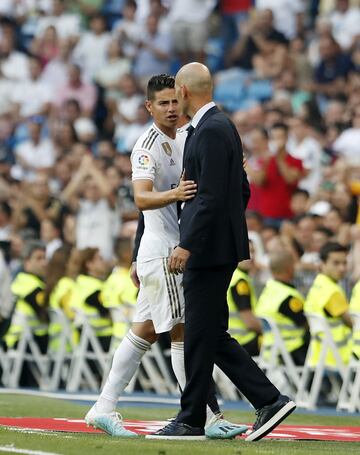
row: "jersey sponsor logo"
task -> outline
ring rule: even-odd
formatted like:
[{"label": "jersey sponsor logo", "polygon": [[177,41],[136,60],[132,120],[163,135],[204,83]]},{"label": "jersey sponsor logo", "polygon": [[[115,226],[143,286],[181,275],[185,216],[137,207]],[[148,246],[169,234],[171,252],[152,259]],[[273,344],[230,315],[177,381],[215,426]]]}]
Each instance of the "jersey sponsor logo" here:
[{"label": "jersey sponsor logo", "polygon": [[145,154],[143,154],[138,157],[138,162],[140,166],[145,167],[145,168],[149,166],[150,160],[149,156]]},{"label": "jersey sponsor logo", "polygon": [[172,150],[170,144],[167,142],[165,142],[161,144],[163,149],[168,156],[171,156],[172,154]]}]

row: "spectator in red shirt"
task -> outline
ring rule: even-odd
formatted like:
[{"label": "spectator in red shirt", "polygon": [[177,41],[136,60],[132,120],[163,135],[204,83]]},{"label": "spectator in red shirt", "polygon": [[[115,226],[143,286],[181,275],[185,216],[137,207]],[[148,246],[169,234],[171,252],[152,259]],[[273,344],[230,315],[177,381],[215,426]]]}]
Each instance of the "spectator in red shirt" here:
[{"label": "spectator in red shirt", "polygon": [[270,141],[275,153],[268,160],[266,165],[263,169],[258,177],[259,191],[258,189],[259,203],[259,211],[264,218],[264,223],[278,228],[283,220],[292,216],[290,205],[291,196],[296,189],[298,181],[303,175],[303,171],[302,162],[288,154],[286,147],[288,139],[288,127],[282,123],[278,123],[273,125],[270,131]]},{"label": "spectator in red shirt", "polygon": [[247,160],[246,170],[249,178],[251,194],[247,208],[258,212],[260,208],[260,198],[262,190],[259,186],[263,179],[264,170],[270,158],[270,154],[268,144],[268,135],[267,130],[260,126],[257,126],[250,132],[248,148],[250,152],[250,155]]}]

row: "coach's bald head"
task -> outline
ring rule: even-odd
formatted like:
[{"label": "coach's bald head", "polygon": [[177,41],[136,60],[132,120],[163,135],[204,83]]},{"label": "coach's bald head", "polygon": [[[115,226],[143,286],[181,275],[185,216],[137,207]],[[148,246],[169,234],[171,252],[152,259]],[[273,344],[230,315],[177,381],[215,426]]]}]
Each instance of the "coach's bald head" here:
[{"label": "coach's bald head", "polygon": [[180,107],[183,113],[193,117],[194,113],[204,105],[211,101],[212,99],[213,84],[211,75],[209,69],[204,65],[197,62],[193,62],[182,67],[177,74],[175,80],[175,85],[176,93]]}]

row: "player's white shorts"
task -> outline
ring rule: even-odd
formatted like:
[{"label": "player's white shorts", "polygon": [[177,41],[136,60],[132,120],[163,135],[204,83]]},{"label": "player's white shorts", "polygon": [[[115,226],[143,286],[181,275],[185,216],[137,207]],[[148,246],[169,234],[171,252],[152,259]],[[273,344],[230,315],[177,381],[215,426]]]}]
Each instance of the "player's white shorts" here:
[{"label": "player's white shorts", "polygon": [[137,272],[140,282],[140,288],[133,322],[142,322],[152,319],[156,333],[161,333],[169,331],[178,323],[184,323],[184,298],[182,282],[183,278],[182,274],[176,275],[169,273],[167,266],[167,258],[161,258],[143,262],[137,262]]}]

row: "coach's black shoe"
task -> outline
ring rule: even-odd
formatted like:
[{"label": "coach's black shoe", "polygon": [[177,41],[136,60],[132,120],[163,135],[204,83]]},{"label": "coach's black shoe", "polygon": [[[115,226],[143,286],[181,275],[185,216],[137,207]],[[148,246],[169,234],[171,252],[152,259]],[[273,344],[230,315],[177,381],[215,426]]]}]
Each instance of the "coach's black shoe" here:
[{"label": "coach's black shoe", "polygon": [[184,440],[203,440],[206,438],[205,433],[203,428],[198,428],[190,426],[184,423],[179,422],[175,420],[166,425],[163,429],[158,430],[155,434],[146,435],[146,439],[159,439]]},{"label": "coach's black shoe", "polygon": [[275,403],[263,407],[257,410],[256,411],[257,418],[251,433],[247,437],[244,441],[257,441],[261,439],[268,434],[281,422],[290,414],[296,409],[296,405],[288,396],[280,395]]}]

